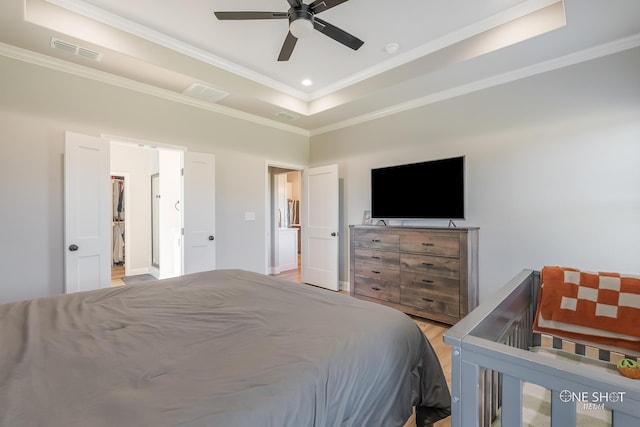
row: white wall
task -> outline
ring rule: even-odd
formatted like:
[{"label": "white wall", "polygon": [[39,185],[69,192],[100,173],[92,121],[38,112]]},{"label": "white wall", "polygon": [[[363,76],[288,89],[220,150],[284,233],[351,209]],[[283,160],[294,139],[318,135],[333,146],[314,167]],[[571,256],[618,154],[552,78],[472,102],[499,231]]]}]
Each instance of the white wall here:
[{"label": "white wall", "polygon": [[[296,164],[307,164],[309,152],[308,139],[303,136],[188,106],[0,56],[0,179],[0,198],[3,202],[0,248],[0,266],[3,276],[0,292],[0,303],[63,292],[63,170],[64,134],[66,130],[97,136],[106,134],[181,146],[194,151],[213,153],[216,157],[216,184],[217,268],[241,268],[264,273],[266,254],[265,183],[264,164],[267,159]],[[256,221],[244,221],[245,211],[256,212]]]},{"label": "white wall", "polygon": [[[369,122],[312,138],[311,165],[338,163],[344,186],[344,236],[348,235],[347,224],[361,224],[364,209],[370,209],[370,168],[466,154],[467,194],[467,221],[457,221],[458,226],[480,226],[480,297],[483,301],[524,267],[538,269],[545,265],[565,265],[589,269],[640,273],[640,74],[640,48],[630,51]],[[348,239],[342,240],[342,280],[348,280]],[[428,195],[428,183],[413,183],[417,197]],[[446,226],[448,221],[424,221],[416,223]]]}]

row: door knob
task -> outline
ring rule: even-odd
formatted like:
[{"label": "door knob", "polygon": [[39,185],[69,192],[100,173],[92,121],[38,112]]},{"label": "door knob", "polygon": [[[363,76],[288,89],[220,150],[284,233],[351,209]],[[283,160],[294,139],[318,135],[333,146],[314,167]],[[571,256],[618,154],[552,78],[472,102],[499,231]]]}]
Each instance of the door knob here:
[{"label": "door knob", "polygon": [[76,244],[72,244],[68,247],[69,251],[77,251],[79,248]]},{"label": "door knob", "polygon": [[213,241],[214,240],[214,236],[212,235],[211,234],[208,238],[208,240]]},{"label": "door knob", "polygon": [[331,235],[333,237],[337,236],[337,233],[336,232],[332,232]]}]

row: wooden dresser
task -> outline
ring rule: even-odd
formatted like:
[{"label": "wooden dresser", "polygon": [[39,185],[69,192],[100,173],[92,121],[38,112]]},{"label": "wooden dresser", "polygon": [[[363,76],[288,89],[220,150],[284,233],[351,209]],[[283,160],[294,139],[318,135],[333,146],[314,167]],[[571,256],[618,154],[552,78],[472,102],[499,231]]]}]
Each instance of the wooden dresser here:
[{"label": "wooden dresser", "polygon": [[478,228],[443,228],[376,226],[350,226],[350,279],[351,295],[357,298],[390,306],[407,313],[453,325],[478,305]]}]

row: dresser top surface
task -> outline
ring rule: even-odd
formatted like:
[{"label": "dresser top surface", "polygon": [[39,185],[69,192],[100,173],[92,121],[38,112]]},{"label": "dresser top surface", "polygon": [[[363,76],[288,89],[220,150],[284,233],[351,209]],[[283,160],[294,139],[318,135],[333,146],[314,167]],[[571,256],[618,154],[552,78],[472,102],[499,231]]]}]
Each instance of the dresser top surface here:
[{"label": "dresser top surface", "polygon": [[389,226],[379,225],[351,225],[348,227],[352,228],[374,230],[426,230],[445,231],[449,231],[453,232],[458,231],[464,231],[479,230],[479,227],[465,227],[429,226],[401,226],[393,225]]}]

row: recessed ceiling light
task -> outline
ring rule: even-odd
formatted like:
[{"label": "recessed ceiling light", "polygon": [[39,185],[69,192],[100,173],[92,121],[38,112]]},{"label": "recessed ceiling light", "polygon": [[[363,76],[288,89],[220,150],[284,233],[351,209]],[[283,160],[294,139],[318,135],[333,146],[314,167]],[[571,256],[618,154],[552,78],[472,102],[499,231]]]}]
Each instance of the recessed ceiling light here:
[{"label": "recessed ceiling light", "polygon": [[301,81],[302,85],[306,86],[310,86],[314,83],[309,79],[305,79]]},{"label": "recessed ceiling light", "polygon": [[384,48],[387,53],[389,54],[393,54],[397,52],[399,48],[399,44],[397,43],[388,43]]}]

